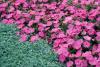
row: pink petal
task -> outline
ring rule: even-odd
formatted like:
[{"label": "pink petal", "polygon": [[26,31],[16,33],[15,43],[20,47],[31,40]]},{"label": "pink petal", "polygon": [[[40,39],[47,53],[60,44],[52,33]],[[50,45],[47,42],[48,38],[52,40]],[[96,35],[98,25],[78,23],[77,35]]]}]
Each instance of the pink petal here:
[{"label": "pink petal", "polygon": [[81,46],[83,42],[83,40],[81,39],[76,41],[75,42],[73,46],[76,50],[77,49],[81,48]]},{"label": "pink petal", "polygon": [[60,56],[59,54],[59,61],[64,62],[66,58],[62,53]]},{"label": "pink petal", "polygon": [[69,61],[66,63],[66,67],[70,67],[74,64],[73,63],[72,61]]},{"label": "pink petal", "polygon": [[20,41],[23,42],[27,40],[27,35],[26,34],[22,34],[21,37]]},{"label": "pink petal", "polygon": [[30,42],[34,42],[38,40],[39,39],[37,35],[35,36],[31,36],[30,41]]}]

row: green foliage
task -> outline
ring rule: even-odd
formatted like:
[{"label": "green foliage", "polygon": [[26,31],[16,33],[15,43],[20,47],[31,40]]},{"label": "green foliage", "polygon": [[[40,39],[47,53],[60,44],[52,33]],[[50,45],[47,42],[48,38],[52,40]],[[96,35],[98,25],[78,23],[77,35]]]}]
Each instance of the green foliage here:
[{"label": "green foliage", "polygon": [[70,48],[69,51],[71,54],[75,54],[77,50],[72,48]]},{"label": "green foliage", "polygon": [[0,67],[64,67],[63,65],[56,61],[59,61],[57,60],[57,56],[53,53],[51,49],[47,43],[48,42],[46,42],[42,40],[40,40],[33,44],[28,42],[21,43],[18,41],[19,37],[18,36],[17,37],[15,33],[17,30],[14,25],[8,25],[0,24]]},{"label": "green foliage", "polygon": [[60,26],[61,30],[65,32],[66,33],[67,28],[68,30],[68,25],[67,24],[63,24],[63,22]]},{"label": "green foliage", "polygon": [[91,5],[87,5],[86,8],[87,11],[89,11],[93,8],[92,7]]},{"label": "green foliage", "polygon": [[67,2],[70,6],[72,4],[73,0],[68,0]]}]

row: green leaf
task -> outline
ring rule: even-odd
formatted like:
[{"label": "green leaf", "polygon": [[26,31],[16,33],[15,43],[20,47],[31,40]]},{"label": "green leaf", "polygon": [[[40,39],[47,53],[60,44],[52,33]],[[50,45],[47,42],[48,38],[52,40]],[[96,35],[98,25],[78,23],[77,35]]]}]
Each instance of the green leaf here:
[{"label": "green leaf", "polygon": [[69,51],[71,54],[75,54],[77,50],[73,48],[70,48]]},{"label": "green leaf", "polygon": [[68,0],[67,2],[70,6],[72,4],[73,0]]},{"label": "green leaf", "polygon": [[92,7],[91,5],[87,5],[86,8],[87,11],[89,11],[93,8]]},{"label": "green leaf", "polygon": [[65,33],[68,28],[68,25],[67,24],[63,24],[63,22],[60,26],[61,30],[62,29]]}]

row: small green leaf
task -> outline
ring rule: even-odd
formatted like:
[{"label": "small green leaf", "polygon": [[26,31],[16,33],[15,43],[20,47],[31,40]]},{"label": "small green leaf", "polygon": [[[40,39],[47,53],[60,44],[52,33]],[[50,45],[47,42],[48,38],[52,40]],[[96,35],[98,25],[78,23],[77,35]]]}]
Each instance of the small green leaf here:
[{"label": "small green leaf", "polygon": [[90,20],[90,22],[96,22],[95,18],[94,20]]},{"label": "small green leaf", "polygon": [[75,54],[77,50],[73,48],[70,48],[69,51],[71,54]]},{"label": "small green leaf", "polygon": [[77,8],[81,8],[81,5],[79,4],[76,5]]},{"label": "small green leaf", "polygon": [[60,27],[65,33],[68,28],[68,25],[66,24],[61,24]]},{"label": "small green leaf", "polygon": [[72,4],[73,0],[68,0],[67,2],[70,6]]},{"label": "small green leaf", "polygon": [[77,53],[76,52],[75,48],[74,50],[73,48],[70,52],[73,54]]},{"label": "small green leaf", "polygon": [[51,34],[48,30],[47,32],[47,36],[50,37],[51,35]]},{"label": "small green leaf", "polygon": [[87,11],[89,11],[93,8],[92,7],[91,5],[87,5],[86,8]]}]

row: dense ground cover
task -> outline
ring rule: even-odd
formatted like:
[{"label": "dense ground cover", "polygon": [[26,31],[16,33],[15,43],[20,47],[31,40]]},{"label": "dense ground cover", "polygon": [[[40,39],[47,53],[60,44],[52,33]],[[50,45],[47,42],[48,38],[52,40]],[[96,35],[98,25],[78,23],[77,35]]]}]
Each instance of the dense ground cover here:
[{"label": "dense ground cover", "polygon": [[18,35],[17,37],[16,34],[17,28],[16,30],[15,25],[5,25],[0,23],[0,67],[62,67],[62,65],[61,64],[57,62],[57,56],[53,53],[51,49],[47,43],[48,42],[46,42],[42,40],[40,40],[33,44],[28,42],[21,43],[18,41],[19,39]]},{"label": "dense ground cover", "polygon": [[53,49],[55,53],[57,53],[59,57],[59,61],[60,61],[65,64],[66,64],[67,67],[90,67],[94,66],[99,67],[100,65],[100,4],[99,6],[100,2],[99,0],[1,0],[0,3],[0,19],[3,23],[8,24],[16,24],[16,25],[19,30],[16,34],[20,36],[20,41],[22,42],[29,41],[32,43],[40,39],[44,39],[48,41],[49,44],[52,44],[52,49]]}]

